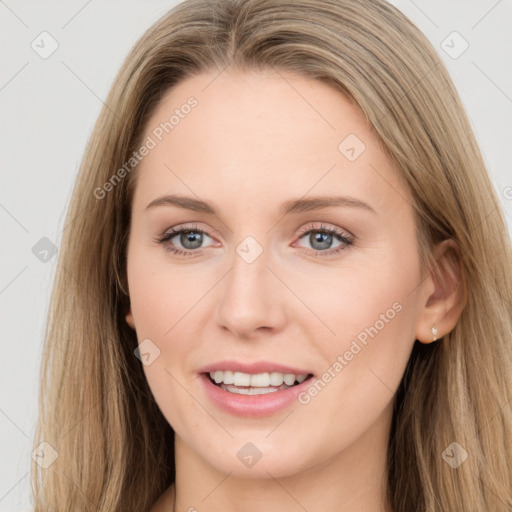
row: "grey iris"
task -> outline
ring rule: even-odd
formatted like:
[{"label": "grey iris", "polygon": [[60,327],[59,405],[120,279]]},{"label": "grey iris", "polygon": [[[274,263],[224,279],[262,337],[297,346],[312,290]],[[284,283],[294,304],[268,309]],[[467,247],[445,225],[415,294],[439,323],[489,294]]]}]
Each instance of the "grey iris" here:
[{"label": "grey iris", "polygon": [[184,248],[189,249],[194,249],[198,248],[202,245],[203,237],[202,233],[191,231],[186,232],[182,232],[180,236],[180,242]]},{"label": "grey iris", "polygon": [[311,233],[309,239],[312,248],[316,250],[327,249],[332,245],[332,240],[333,236],[328,233],[322,233],[316,232],[318,233]]}]

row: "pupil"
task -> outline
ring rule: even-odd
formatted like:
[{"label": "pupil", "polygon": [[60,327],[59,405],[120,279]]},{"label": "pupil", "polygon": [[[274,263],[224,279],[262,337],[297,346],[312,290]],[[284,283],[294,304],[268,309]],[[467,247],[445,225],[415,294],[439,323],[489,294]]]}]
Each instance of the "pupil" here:
[{"label": "pupil", "polygon": [[311,245],[315,250],[328,249],[332,244],[332,235],[328,233],[322,233],[316,232],[318,233],[310,233],[310,241]]},{"label": "pupil", "polygon": [[191,231],[181,232],[180,240],[181,244],[187,249],[195,249],[201,246],[202,242],[202,235],[203,234]]}]

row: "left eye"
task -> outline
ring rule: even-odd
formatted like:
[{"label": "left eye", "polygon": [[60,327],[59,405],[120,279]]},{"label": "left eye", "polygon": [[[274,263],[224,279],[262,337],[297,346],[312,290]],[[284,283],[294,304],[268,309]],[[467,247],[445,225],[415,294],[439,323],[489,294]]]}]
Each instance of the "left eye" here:
[{"label": "left eye", "polygon": [[302,235],[299,240],[306,239],[310,246],[309,248],[318,251],[324,251],[338,247],[351,242],[344,235],[330,230],[322,229],[317,229],[315,230],[311,230]]}]

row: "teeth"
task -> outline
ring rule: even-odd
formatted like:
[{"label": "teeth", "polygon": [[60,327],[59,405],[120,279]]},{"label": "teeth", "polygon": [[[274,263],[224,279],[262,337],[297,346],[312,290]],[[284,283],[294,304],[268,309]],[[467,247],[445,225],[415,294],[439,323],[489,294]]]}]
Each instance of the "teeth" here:
[{"label": "teeth", "polygon": [[292,386],[295,382],[296,377],[292,374],[285,374],[284,377],[284,381],[288,386]]},{"label": "teeth", "polygon": [[[302,383],[308,376],[308,374],[297,375],[291,374],[285,374],[277,372],[254,374],[249,374],[241,372],[223,371],[218,370],[214,372],[210,372],[210,377],[218,384],[232,385],[229,387],[251,387],[251,393],[243,393],[246,394],[262,394],[267,392],[271,392],[276,390],[270,390],[256,389],[259,388],[278,387],[284,384],[287,387],[293,386],[295,382]],[[255,387],[255,391],[252,391]]]},{"label": "teeth", "polygon": [[279,386],[283,383],[284,379],[284,375],[281,373],[276,372],[272,372],[271,374],[270,372],[270,384],[273,386]]},{"label": "teeth", "polygon": [[270,377],[268,373],[263,373],[265,374],[259,374],[251,375],[250,378],[250,386],[253,387],[268,387],[270,384]]},{"label": "teeth", "polygon": [[251,380],[251,375],[240,372],[235,372],[233,376],[233,384],[236,386],[250,386]]},{"label": "teeth", "polygon": [[223,377],[222,382],[225,384],[233,384],[234,382],[234,373],[231,371],[226,371],[224,372],[220,372],[221,374],[223,373]]}]

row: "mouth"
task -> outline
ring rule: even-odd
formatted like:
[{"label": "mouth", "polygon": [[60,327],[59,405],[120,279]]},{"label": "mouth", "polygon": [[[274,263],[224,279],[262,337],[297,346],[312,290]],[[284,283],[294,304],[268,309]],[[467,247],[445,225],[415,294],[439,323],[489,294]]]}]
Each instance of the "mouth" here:
[{"label": "mouth", "polygon": [[291,388],[301,384],[313,376],[312,374],[298,374],[275,372],[268,372],[255,374],[226,370],[215,370],[204,374],[209,378],[210,382],[219,388],[227,392],[243,395],[261,395],[273,393]]},{"label": "mouth", "polygon": [[224,412],[234,416],[255,417],[269,416],[284,411],[298,401],[298,396],[310,386],[314,378],[314,374],[310,371],[286,366],[280,364],[261,362],[246,364],[234,361],[224,361],[202,368],[199,373],[206,398],[217,408]]}]

